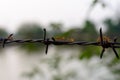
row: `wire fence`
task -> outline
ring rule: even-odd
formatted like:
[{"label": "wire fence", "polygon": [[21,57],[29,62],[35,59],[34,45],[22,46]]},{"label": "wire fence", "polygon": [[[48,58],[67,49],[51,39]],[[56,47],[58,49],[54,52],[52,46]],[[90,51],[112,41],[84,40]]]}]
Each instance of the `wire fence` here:
[{"label": "wire fence", "polygon": [[2,47],[4,48],[6,44],[17,43],[41,43],[47,46],[46,47],[45,53],[47,54],[48,52],[49,45],[53,44],[54,45],[76,45],[87,46],[91,45],[96,46],[101,46],[102,48],[101,55],[100,53],[100,57],[101,59],[104,53],[107,48],[112,48],[112,49],[115,54],[117,59],[118,58],[119,60],[119,56],[116,50],[114,49],[119,48],[120,48],[120,42],[117,42],[117,38],[115,38],[112,40],[108,37],[107,36],[103,36],[102,32],[102,28],[100,28],[100,34],[97,40],[98,41],[93,42],[81,41],[73,41],[75,40],[66,41],[54,38],[55,37],[47,38],[46,35],[46,29],[43,29],[43,34],[44,32],[43,37],[43,39],[34,39],[20,40],[14,40],[13,38],[13,34],[11,34],[6,38],[1,38],[0,41],[2,43]]}]

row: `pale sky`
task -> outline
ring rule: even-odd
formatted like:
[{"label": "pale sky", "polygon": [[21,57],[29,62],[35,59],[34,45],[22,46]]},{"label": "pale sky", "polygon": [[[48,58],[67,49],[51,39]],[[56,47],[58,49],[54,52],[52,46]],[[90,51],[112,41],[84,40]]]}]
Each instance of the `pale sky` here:
[{"label": "pale sky", "polygon": [[[20,25],[21,24],[24,22],[36,22],[36,23],[44,25],[47,29],[47,25],[52,22],[59,22],[63,23],[68,29],[68,27],[73,25],[78,26],[82,24],[86,18],[86,15],[89,15],[88,10],[92,0],[0,0],[0,27],[4,28],[10,31],[11,32],[15,32]],[[108,4],[111,7],[109,8],[105,8],[104,11],[100,4],[97,4],[97,5],[94,9],[89,17],[99,25],[102,25],[101,22],[104,18],[108,17],[112,17],[115,16],[115,12],[112,10],[115,10],[119,0],[105,0]]]}]

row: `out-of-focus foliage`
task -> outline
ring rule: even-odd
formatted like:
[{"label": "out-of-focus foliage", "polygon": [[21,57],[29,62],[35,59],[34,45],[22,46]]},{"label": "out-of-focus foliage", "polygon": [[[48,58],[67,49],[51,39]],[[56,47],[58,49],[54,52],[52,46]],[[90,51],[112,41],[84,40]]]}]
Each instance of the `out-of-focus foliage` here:
[{"label": "out-of-focus foliage", "polygon": [[[0,38],[3,38],[8,36],[8,34],[6,30],[2,29],[0,29]],[[1,50],[4,48],[0,47],[0,51]],[[0,43],[2,43],[1,41]]]},{"label": "out-of-focus foliage", "polygon": [[[21,26],[21,27],[17,33],[16,36],[17,39],[42,39],[43,37],[43,30],[40,25],[34,23],[30,24],[32,23],[27,23],[22,25]],[[19,47],[23,48],[21,49],[25,49],[30,52],[42,50],[41,48],[43,48],[43,45],[39,43],[25,43]]]},{"label": "out-of-focus foliage", "polygon": [[81,29],[79,28],[74,28],[72,29],[71,29],[59,35],[61,37],[72,38],[76,40],[74,41],[76,41],[81,39]]},{"label": "out-of-focus foliage", "polygon": [[91,46],[87,47],[83,47],[81,51],[81,54],[79,56],[80,59],[85,59],[83,58],[89,59],[94,56],[99,56],[100,55],[100,51],[101,51],[99,47],[94,46]]},{"label": "out-of-focus foliage", "polygon": [[94,23],[90,22],[92,21],[87,20],[84,25],[84,29],[83,27],[82,32],[83,33],[82,36],[83,40],[89,41],[87,40],[92,41],[96,41],[96,39],[98,35],[97,36],[97,31],[96,31]]},{"label": "out-of-focus foliage", "polygon": [[[45,67],[42,67],[44,66],[38,67],[34,67],[34,69],[32,71],[23,73],[23,76],[32,80],[37,80],[35,78],[37,75],[38,79],[42,77],[45,77],[46,78],[46,73],[44,72],[43,74],[44,68],[46,68],[47,71],[48,69],[48,73],[47,74],[50,73],[49,76],[52,76],[48,79],[51,80],[69,80],[77,78],[77,74],[76,76],[77,72],[72,69],[67,69],[67,70],[61,67],[63,66],[61,65],[65,66],[65,64],[63,64],[64,62],[67,63],[66,66],[69,64],[69,59],[68,61],[63,58],[65,56],[60,55],[62,54],[56,53],[54,53],[59,55],[52,55],[50,58],[50,56],[47,58],[46,59],[44,58],[41,59],[40,64],[41,65],[45,64]],[[75,79],[77,80],[79,79]]]},{"label": "out-of-focus foliage", "polygon": [[51,28],[49,35],[50,36],[57,36],[61,35],[62,32],[63,34],[62,28],[64,28],[62,23],[52,23],[48,26]]},{"label": "out-of-focus foliage", "polygon": [[6,32],[4,29],[0,29],[0,36],[3,37],[3,38],[8,36],[7,30]]},{"label": "out-of-focus foliage", "polygon": [[107,19],[105,22],[105,23],[108,27],[107,32],[106,32],[109,36],[114,37],[115,36],[116,38],[116,36],[120,37],[120,20],[117,21],[119,22],[115,21],[117,22],[113,22],[111,19]]},{"label": "out-of-focus foliage", "polygon": [[99,3],[103,6],[101,7],[106,7],[106,4],[102,1],[104,0],[93,0],[92,5],[90,6],[94,7],[97,3]]},{"label": "out-of-focus foliage", "polygon": [[43,27],[38,24],[32,23],[26,23],[22,25],[21,26],[16,35],[17,38],[22,39],[20,38],[25,39],[36,39],[43,38],[43,29],[40,27]]},{"label": "out-of-focus foliage", "polygon": [[75,41],[80,41],[81,40],[88,41],[92,41],[96,39],[98,35],[97,36],[97,31],[96,31],[94,23],[90,22],[92,21],[87,20],[84,24],[83,29],[79,28],[73,28],[61,34],[59,34],[60,37],[64,37],[71,38],[75,39]]},{"label": "out-of-focus foliage", "polygon": [[92,5],[93,6],[95,6],[96,2],[97,4],[99,0],[93,0]]}]

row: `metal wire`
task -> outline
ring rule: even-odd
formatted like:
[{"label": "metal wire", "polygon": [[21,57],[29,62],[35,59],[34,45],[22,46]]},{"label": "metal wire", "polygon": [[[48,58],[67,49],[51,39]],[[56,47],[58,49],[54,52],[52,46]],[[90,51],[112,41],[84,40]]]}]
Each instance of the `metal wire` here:
[{"label": "metal wire", "polygon": [[119,56],[116,50],[114,49],[116,48],[120,48],[120,43],[115,41],[117,41],[117,38],[114,39],[113,42],[109,41],[108,40],[103,38],[102,29],[101,27],[100,29],[100,40],[95,42],[80,41],[70,41],[56,40],[54,37],[50,38],[46,38],[46,29],[43,29],[43,34],[44,32],[43,39],[36,39],[32,40],[34,39],[20,40],[13,40],[12,36],[14,35],[12,34],[11,34],[6,38],[2,38],[0,39],[0,43],[2,43],[2,47],[4,48],[6,44],[17,43],[41,43],[47,46],[46,47],[45,53],[47,54],[48,53],[49,45],[53,44],[54,45],[76,45],[87,46],[91,45],[96,46],[101,46],[103,48],[100,55],[100,57],[101,59],[106,48],[112,48],[116,56],[116,58],[120,59],[119,58]]}]

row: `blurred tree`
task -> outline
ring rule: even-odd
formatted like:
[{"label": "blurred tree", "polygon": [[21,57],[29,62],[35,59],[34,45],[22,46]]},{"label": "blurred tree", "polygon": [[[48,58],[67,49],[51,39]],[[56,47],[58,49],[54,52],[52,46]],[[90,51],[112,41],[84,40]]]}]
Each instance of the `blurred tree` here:
[{"label": "blurred tree", "polygon": [[82,35],[83,37],[81,38],[87,41],[97,41],[94,39],[96,39],[98,35],[97,36],[97,31],[96,31],[94,23],[88,20],[84,23],[84,28],[82,30]]},{"label": "blurred tree", "polygon": [[[16,38],[21,39],[39,39],[43,38],[43,31],[40,25],[33,23],[26,23],[22,25],[21,26],[16,35]],[[39,43],[40,44],[36,43],[26,43],[22,45],[21,48],[25,49],[30,52],[37,51],[42,50],[40,49],[44,46],[43,45]]]},{"label": "blurred tree", "polygon": [[[7,31],[3,29],[0,29],[0,38],[6,38],[8,35]],[[4,48],[0,47],[0,50]],[[2,43],[1,41],[0,43]]]},{"label": "blurred tree", "polygon": [[106,34],[107,34],[112,37],[117,36],[119,37],[120,35],[120,20],[117,21],[119,22],[115,21],[117,22],[113,22],[111,19],[107,19],[105,22],[105,23],[107,26],[108,27],[107,30]]},{"label": "blurred tree", "polygon": [[[98,34],[97,36],[97,31],[96,31],[94,23],[88,20],[84,23],[84,26],[82,30],[81,29],[82,36],[81,36],[84,41],[96,41]],[[81,51],[83,52],[81,54],[80,52],[79,58],[82,59],[84,58],[89,59],[95,55],[97,55],[98,56],[100,52],[100,48],[99,48],[95,46],[94,48],[94,46],[90,47],[92,46],[88,46],[86,47],[82,47]],[[94,50],[93,51],[93,49],[94,49]]]},{"label": "blurred tree", "polygon": [[22,39],[20,38],[25,39],[36,39],[43,38],[43,29],[40,27],[43,27],[35,23],[26,23],[22,25],[21,26],[16,35],[16,37]]},{"label": "blurred tree", "polygon": [[105,0],[93,0],[92,5],[90,6],[94,7],[97,3],[99,3],[103,6],[101,7],[106,7],[106,5],[104,1]]},{"label": "blurred tree", "polygon": [[4,29],[0,29],[0,36],[3,37],[3,38],[8,36],[7,30],[6,32]]},{"label": "blurred tree", "polygon": [[[82,53],[80,53],[79,58],[80,59],[89,59],[94,56],[98,56],[99,57],[101,50],[99,47],[93,46],[86,46],[88,47],[84,47],[81,49]],[[94,50],[93,51],[93,49],[94,49]]]},{"label": "blurred tree", "polygon": [[68,38],[72,38],[76,41],[81,40],[81,29],[79,28],[73,28],[59,35],[62,37]]},{"label": "blurred tree", "polygon": [[75,41],[82,41],[80,40],[89,41],[97,41],[94,39],[96,39],[98,35],[97,36],[97,31],[96,31],[94,23],[88,20],[84,23],[83,29],[79,28],[73,28],[59,35],[62,36],[75,39]]},{"label": "blurred tree", "polygon": [[61,34],[62,32],[63,24],[61,23],[52,23],[48,26],[51,28],[50,34],[53,36],[57,36]]}]

